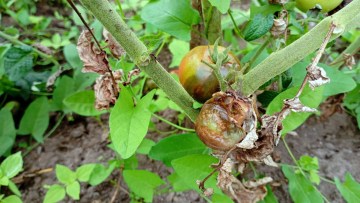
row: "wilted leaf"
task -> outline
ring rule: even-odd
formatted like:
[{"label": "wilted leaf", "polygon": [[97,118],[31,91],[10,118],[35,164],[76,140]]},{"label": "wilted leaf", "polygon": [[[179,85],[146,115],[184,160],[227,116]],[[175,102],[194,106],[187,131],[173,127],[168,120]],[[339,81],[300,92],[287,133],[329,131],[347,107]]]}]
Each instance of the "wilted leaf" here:
[{"label": "wilted leaf", "polygon": [[309,79],[308,81],[311,88],[314,89],[314,88],[325,84],[330,82],[330,78],[328,78],[324,69],[320,67],[316,66],[309,65],[311,66],[307,67],[308,75]]},{"label": "wilted leaf", "polygon": [[105,29],[103,29],[103,35],[105,39],[105,40],[108,44],[110,51],[115,58],[119,59],[125,52],[125,51],[122,47],[109,32]]},{"label": "wilted leaf", "polygon": [[286,99],[284,100],[284,104],[288,106],[288,108],[294,112],[305,112],[314,113],[318,111],[314,108],[306,107],[308,106],[303,105],[298,97],[296,97],[292,99]]},{"label": "wilted leaf", "polygon": [[108,70],[108,61],[106,55],[106,53],[102,52],[99,48],[95,46],[94,42],[92,42],[92,37],[91,33],[87,30],[84,30],[79,37],[77,45],[77,48],[79,55],[80,58],[84,64],[82,72],[95,72],[100,74],[104,74],[109,71]]},{"label": "wilted leaf", "polygon": [[109,72],[105,73],[105,74],[98,77],[94,86],[95,98],[95,108],[99,110],[109,109],[110,105],[111,104],[115,104],[119,91],[120,91],[118,83],[120,82],[123,75],[122,69],[118,69],[120,70],[112,71],[113,75],[116,84],[113,84],[114,81],[113,81]]},{"label": "wilted leaf", "polygon": [[233,163],[229,158],[226,161],[220,169],[218,177],[218,181],[217,185],[221,188],[223,192],[237,202],[255,203],[263,199],[266,195],[267,191],[265,187],[265,183],[266,184],[273,179],[266,177],[257,181],[253,181],[247,188],[242,182],[232,175]]}]

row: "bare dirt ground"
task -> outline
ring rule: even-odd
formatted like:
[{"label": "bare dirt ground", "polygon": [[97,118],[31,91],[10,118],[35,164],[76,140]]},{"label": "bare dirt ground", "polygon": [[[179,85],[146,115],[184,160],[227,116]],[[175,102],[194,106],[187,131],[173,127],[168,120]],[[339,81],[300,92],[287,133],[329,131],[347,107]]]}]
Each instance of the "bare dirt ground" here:
[{"label": "bare dirt ground", "polygon": [[[360,133],[351,117],[344,113],[337,113],[324,121],[320,121],[314,116],[309,119],[306,123],[296,131],[298,135],[288,135],[286,140],[297,158],[304,154],[318,157],[320,166],[320,174],[324,177],[331,179],[338,176],[341,180],[346,172],[350,172],[356,180],[360,180],[360,171],[359,167],[360,163]],[[104,118],[102,126],[96,119],[88,118],[84,119],[80,118],[73,122],[64,122],[53,136],[45,141],[44,145],[38,147],[25,157],[25,172],[34,171],[39,169],[52,168],[57,164],[62,164],[74,169],[79,166],[86,163],[101,162],[106,163],[106,161],[114,157],[114,153],[107,147],[107,140],[105,135],[107,134],[107,118]],[[114,171],[112,175],[103,183],[94,187],[82,183],[80,202],[88,203],[109,202],[115,190],[115,186],[119,176],[119,171]],[[51,172],[27,179],[21,184],[20,188],[23,195],[23,199],[25,203],[33,203],[42,202],[46,192],[42,185],[56,183],[55,173]],[[287,191],[286,181],[280,169],[267,167],[258,165],[260,171],[274,178],[275,181],[282,184],[278,187],[274,187],[273,189],[280,202],[292,202]],[[194,192],[178,193],[169,192],[156,197],[153,202],[206,202]],[[138,155],[139,168],[148,170],[157,173],[165,179],[167,175],[171,173],[171,169],[159,162],[150,160],[145,155]],[[334,185],[322,181],[319,187],[323,194],[332,202],[345,202],[341,198]],[[293,164],[284,146],[281,142],[275,151],[275,155],[280,157],[282,163]],[[126,186],[122,183],[123,190],[120,190],[116,198],[116,202],[130,202],[129,196],[124,190],[127,190]],[[147,137],[156,141],[162,136],[150,131]],[[163,123],[155,121],[159,130],[169,130],[170,128]],[[162,115],[170,119],[174,116],[169,113]],[[63,202],[72,202],[69,198]]]}]

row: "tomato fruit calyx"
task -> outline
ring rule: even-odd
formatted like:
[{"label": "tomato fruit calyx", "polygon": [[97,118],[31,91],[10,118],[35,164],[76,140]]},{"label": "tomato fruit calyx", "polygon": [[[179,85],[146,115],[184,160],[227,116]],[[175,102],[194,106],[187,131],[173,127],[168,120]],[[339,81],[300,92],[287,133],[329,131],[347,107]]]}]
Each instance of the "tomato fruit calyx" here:
[{"label": "tomato fruit calyx", "polygon": [[213,93],[220,91],[219,82],[214,72],[214,70],[211,66],[215,67],[220,55],[222,55],[221,66],[218,71],[221,76],[226,79],[228,84],[230,85],[234,82],[234,78],[229,77],[233,71],[237,71],[240,70],[240,63],[238,59],[231,52],[225,51],[228,50],[224,47],[218,46],[216,50],[215,46],[198,46],[189,51],[183,58],[180,64],[179,69],[179,78],[182,85],[186,90],[193,98],[199,102],[204,102],[211,98]]}]

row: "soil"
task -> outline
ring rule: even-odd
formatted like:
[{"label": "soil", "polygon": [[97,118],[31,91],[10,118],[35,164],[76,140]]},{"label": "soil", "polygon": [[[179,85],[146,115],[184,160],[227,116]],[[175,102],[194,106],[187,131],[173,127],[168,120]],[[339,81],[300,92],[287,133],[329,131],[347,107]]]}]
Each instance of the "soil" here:
[{"label": "soil", "polygon": [[[350,172],[356,180],[360,180],[360,158],[360,133],[351,117],[344,113],[336,113],[324,121],[314,116],[310,119],[294,133],[287,135],[286,140],[297,159],[304,154],[319,157],[320,173],[323,177],[330,179],[336,177],[343,178],[346,172]],[[105,163],[116,155],[107,147],[107,118],[104,117],[102,123],[92,118],[80,118],[73,122],[64,122],[52,137],[48,138],[44,144],[34,149],[25,159],[24,171],[29,172],[41,169],[52,168],[57,164],[62,164],[74,169],[79,166],[86,163],[100,162]],[[34,203],[41,202],[47,190],[42,186],[56,183],[55,173],[51,172],[26,179],[21,183],[20,188],[25,203]],[[82,183],[80,202],[92,203],[109,202],[114,193],[116,183],[119,177],[119,171],[114,171],[112,175],[100,185],[92,187]],[[280,169],[258,164],[257,169],[274,178],[275,182],[280,183],[278,187],[272,187],[280,202],[292,202],[287,189],[286,181]],[[196,193],[191,191],[183,193],[167,193],[154,197],[154,202],[206,202]],[[151,160],[143,155],[138,155],[139,169],[145,169],[157,173],[165,180],[172,170],[160,162]],[[335,186],[322,181],[319,188],[330,202],[344,202]],[[282,163],[294,164],[281,141],[275,152],[276,157],[280,157]],[[127,186],[121,182],[122,191],[120,190],[114,202],[131,202],[127,192]],[[162,131],[172,130],[169,126],[154,119],[158,129]],[[149,132],[147,137],[156,141],[162,136],[155,132]],[[171,111],[166,111],[161,115],[171,120],[177,115]],[[64,202],[74,202],[65,198]]]}]

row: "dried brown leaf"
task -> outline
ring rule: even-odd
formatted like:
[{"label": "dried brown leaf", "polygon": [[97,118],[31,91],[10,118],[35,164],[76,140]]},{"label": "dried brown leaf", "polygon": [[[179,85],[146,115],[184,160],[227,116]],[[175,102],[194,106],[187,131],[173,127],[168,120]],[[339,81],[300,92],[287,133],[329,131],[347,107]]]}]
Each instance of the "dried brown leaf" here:
[{"label": "dried brown leaf", "polygon": [[296,98],[288,99],[284,100],[284,104],[288,106],[288,108],[294,112],[308,112],[313,113],[318,111],[314,108],[311,108],[303,105],[300,100],[299,97],[294,97]]},{"label": "dried brown leaf", "polygon": [[308,66],[307,69],[308,74],[309,78],[309,86],[313,89],[316,87],[323,85],[330,82],[330,78],[328,78],[324,69],[320,67],[316,66]]},{"label": "dried brown leaf", "polygon": [[79,54],[80,59],[83,61],[84,65],[82,71],[83,72],[95,72],[100,74],[104,74],[109,71],[108,65],[108,61],[105,53],[101,51],[98,47],[94,46],[94,42],[92,41],[92,37],[91,33],[87,30],[84,30],[79,37],[77,45],[77,49]]},{"label": "dried brown leaf", "polygon": [[217,186],[227,195],[232,198],[235,202],[240,203],[255,203],[261,200],[266,196],[267,192],[267,191],[264,185],[260,185],[252,188],[246,188],[243,183],[231,174],[232,169],[234,165],[234,162],[230,160],[232,159],[227,159],[219,171]]},{"label": "dried brown leaf", "polygon": [[105,29],[103,29],[103,35],[105,39],[105,40],[108,44],[110,51],[115,58],[119,59],[125,52],[125,50],[123,48],[115,39],[111,34],[110,32],[109,32]]},{"label": "dried brown leaf", "polygon": [[[108,72],[104,75],[102,75],[98,77],[94,86],[95,96],[95,108],[101,110],[110,108],[110,104],[115,104],[118,95],[119,89],[118,89],[114,91],[114,86],[112,83],[111,75]],[[118,84],[121,80],[122,74],[123,76],[122,70],[116,70],[118,71],[113,71],[113,75],[115,79],[116,85],[116,87],[119,87]]]}]

